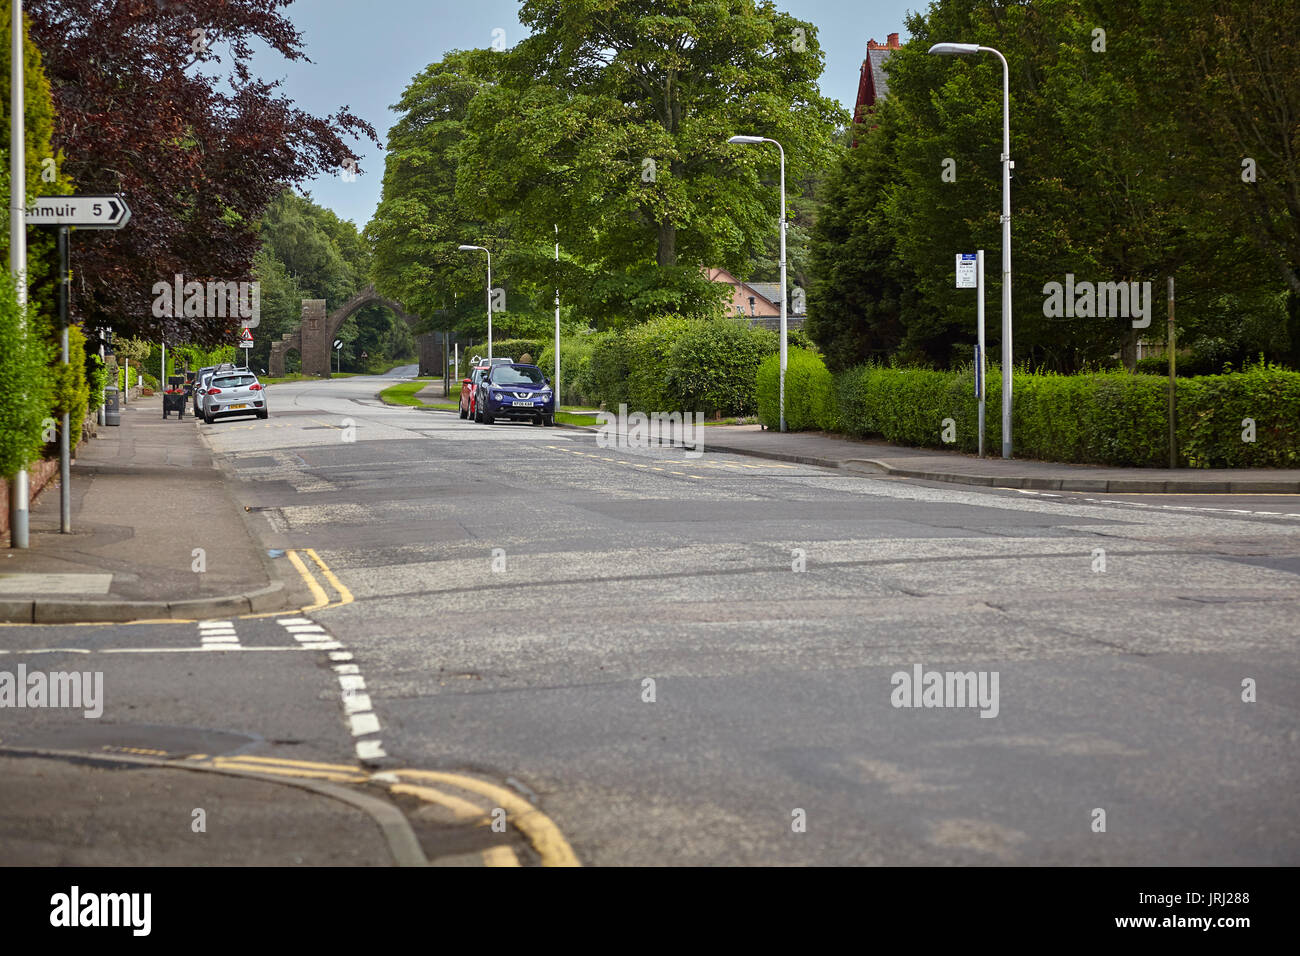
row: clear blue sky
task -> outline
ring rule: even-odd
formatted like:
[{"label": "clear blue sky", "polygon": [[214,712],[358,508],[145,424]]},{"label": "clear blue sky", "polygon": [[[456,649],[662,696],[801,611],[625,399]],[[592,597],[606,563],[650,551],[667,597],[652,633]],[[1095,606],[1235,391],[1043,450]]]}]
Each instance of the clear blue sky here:
[{"label": "clear blue sky", "polygon": [[[506,44],[512,46],[526,34],[516,17],[520,3],[512,0],[300,0],[287,8],[287,14],[304,35],[305,49],[313,63],[289,64],[277,55],[259,54],[254,61],[255,73],[269,79],[284,79],[284,92],[311,113],[323,116],[344,105],[372,124],[383,142],[395,118],[390,109],[412,77],[450,50],[491,46],[494,28],[504,29]],[[816,25],[827,65],[821,81],[822,91],[850,109],[856,96],[859,69],[869,38],[884,43],[889,32],[899,32],[904,43],[908,38],[903,22],[906,11],[927,7],[925,0],[777,0],[777,7]],[[372,144],[364,144],[361,166],[365,173],[348,183],[336,175],[323,177],[305,186],[314,200],[363,228],[377,207],[382,185],[383,151]]]}]

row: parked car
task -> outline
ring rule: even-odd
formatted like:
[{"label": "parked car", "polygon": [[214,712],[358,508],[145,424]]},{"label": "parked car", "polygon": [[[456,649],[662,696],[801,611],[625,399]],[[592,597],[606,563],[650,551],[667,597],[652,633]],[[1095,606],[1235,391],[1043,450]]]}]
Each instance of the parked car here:
[{"label": "parked car", "polygon": [[513,364],[493,365],[476,389],[475,402],[479,422],[494,424],[497,419],[532,420],[535,424],[553,426],[556,406],[552,390],[544,372],[535,365]]},{"label": "parked car", "polygon": [[223,363],[219,365],[200,368],[196,374],[192,394],[195,419],[202,418],[202,396],[204,391],[208,386],[211,376],[217,372],[229,372],[236,371],[237,367],[232,363]]},{"label": "parked car", "polygon": [[201,390],[206,388],[208,376],[218,368],[215,366],[200,368],[196,374],[192,391],[193,409],[193,414],[196,419],[201,417]]},{"label": "parked car", "polygon": [[478,418],[474,402],[474,394],[480,379],[490,368],[489,364],[481,363],[471,369],[469,377],[462,380],[459,402],[459,417],[463,419],[472,418],[477,422]]},{"label": "parked car", "polygon": [[263,420],[269,416],[265,390],[255,374],[246,369],[236,369],[231,371],[218,371],[211,374],[202,395],[202,417],[206,423],[211,424],[218,418],[239,415],[254,415]]}]

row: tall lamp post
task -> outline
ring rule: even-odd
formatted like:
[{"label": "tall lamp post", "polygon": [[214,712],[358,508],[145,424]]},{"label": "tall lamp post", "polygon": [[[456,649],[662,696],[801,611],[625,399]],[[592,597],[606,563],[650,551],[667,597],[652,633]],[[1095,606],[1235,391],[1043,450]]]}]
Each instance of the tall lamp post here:
[{"label": "tall lamp post", "polygon": [[1010,153],[1009,114],[1009,70],[1006,58],[996,49],[976,44],[954,43],[936,43],[928,50],[931,55],[970,55],[982,52],[992,53],[1001,61],[1003,73],[1003,145],[1002,156],[1003,180],[1002,239],[1002,456],[1006,460],[1012,457],[1012,339],[1010,174],[1014,165]]},{"label": "tall lamp post", "polygon": [[491,253],[486,247],[474,245],[459,245],[458,250],[463,251],[484,251],[487,256],[487,288],[488,354],[487,358],[490,364],[492,357],[492,305],[491,298],[492,294],[491,277]]},{"label": "tall lamp post", "polygon": [[[17,319],[20,335],[27,335],[22,312],[26,302],[26,178],[24,88],[24,24],[21,0],[13,0],[11,7],[11,83],[10,128],[9,265],[15,283],[19,313]],[[28,474],[25,464],[11,477],[9,489],[9,510],[11,545],[14,549],[27,549],[29,545],[29,491]]]},{"label": "tall lamp post", "polygon": [[737,135],[729,138],[728,142],[732,144],[753,144],[770,143],[776,145],[780,153],[780,189],[781,203],[780,226],[780,284],[781,290],[779,376],[779,430],[783,432],[787,431],[785,409],[785,380],[787,364],[787,285],[786,234],[785,160],[783,146],[774,139],[759,136]]}]

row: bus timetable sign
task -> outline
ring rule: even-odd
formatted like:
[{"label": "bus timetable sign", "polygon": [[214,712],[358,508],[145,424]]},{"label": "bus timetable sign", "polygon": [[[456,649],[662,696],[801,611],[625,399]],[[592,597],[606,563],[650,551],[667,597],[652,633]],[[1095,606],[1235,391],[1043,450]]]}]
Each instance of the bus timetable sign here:
[{"label": "bus timetable sign", "polygon": [[121,195],[104,195],[100,196],[52,196],[40,197],[26,211],[26,223],[30,226],[69,226],[86,229],[120,229],[128,223],[132,213]]}]

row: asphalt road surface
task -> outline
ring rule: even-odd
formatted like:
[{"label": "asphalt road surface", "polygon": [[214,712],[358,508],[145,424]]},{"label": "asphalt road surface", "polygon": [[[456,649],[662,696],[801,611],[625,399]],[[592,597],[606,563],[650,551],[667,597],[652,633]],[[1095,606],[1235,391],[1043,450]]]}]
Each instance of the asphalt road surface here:
[{"label": "asphalt road surface", "polygon": [[[272,386],[270,420],[230,420],[203,427],[245,505],[262,516],[267,549],[311,548],[355,600],[308,615],[359,664],[387,758],[409,766],[488,773],[534,795],[585,864],[1300,864],[1300,654],[1300,497],[1047,495],[874,478],[706,451],[702,457],[600,448],[590,433],[528,425],[478,425],[448,413],[382,406],[373,396],[386,383],[374,377]],[[252,653],[156,661],[149,668],[186,668],[189,682],[224,688],[221,669],[244,666],[242,690],[200,703],[138,677],[141,710],[151,724],[180,723],[294,746],[297,756],[355,761],[349,726],[328,668],[308,654]],[[94,629],[74,636],[119,645],[198,641],[193,624]],[[292,645],[275,618],[236,622],[248,645]],[[73,629],[43,628],[32,640],[68,641]],[[976,700],[962,700],[963,677],[973,673]]]}]

